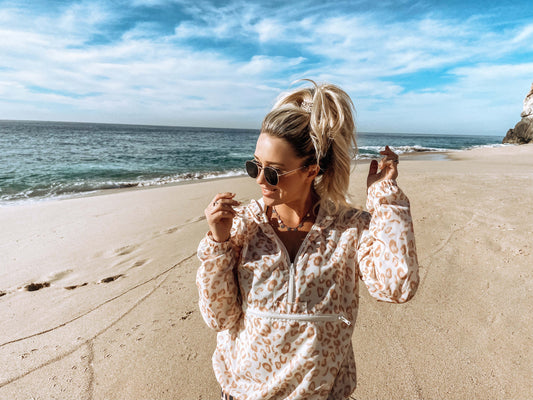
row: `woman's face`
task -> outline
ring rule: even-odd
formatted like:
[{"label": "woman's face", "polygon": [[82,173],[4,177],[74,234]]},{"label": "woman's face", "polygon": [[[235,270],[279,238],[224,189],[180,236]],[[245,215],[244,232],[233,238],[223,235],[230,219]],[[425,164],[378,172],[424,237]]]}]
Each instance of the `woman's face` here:
[{"label": "woman's face", "polygon": [[302,198],[306,198],[309,192],[313,180],[316,175],[312,168],[307,168],[297,169],[303,166],[304,159],[296,156],[291,146],[286,140],[261,133],[257,141],[254,157],[256,162],[262,166],[269,166],[277,169],[279,174],[294,170],[297,170],[286,175],[279,176],[279,183],[275,186],[270,185],[266,180],[262,168],[256,180],[261,188],[265,205],[272,206],[280,204],[290,204],[294,202],[301,202]]}]

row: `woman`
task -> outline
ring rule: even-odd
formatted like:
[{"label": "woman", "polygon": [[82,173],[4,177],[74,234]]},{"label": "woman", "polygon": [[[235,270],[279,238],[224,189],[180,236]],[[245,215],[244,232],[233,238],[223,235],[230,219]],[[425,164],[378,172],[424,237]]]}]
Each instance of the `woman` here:
[{"label": "woman", "polygon": [[281,98],[263,121],[253,160],[246,162],[247,172],[261,188],[263,197],[238,212],[235,208],[239,204],[231,193],[218,193],[205,211],[210,230],[198,247],[198,256],[202,263],[197,274],[200,310],[208,326],[219,331],[213,361],[215,375],[222,388],[222,398],[241,400],[262,399],[346,399],[355,390],[356,372],[351,338],[358,309],[358,279],[362,280],[373,297],[379,300],[400,303],[410,300],[418,287],[418,265],[408,199],[398,187],[395,180],[398,175],[398,156],[387,147],[380,162],[372,161],[368,177],[367,212],[356,210],[347,203],[349,177],[355,142],[351,100],[343,90],[331,84],[317,85],[298,89]]}]

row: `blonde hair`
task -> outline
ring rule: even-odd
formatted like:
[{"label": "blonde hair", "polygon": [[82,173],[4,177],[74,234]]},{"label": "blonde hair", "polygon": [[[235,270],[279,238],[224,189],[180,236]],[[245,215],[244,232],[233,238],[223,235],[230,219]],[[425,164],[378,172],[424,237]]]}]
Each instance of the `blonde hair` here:
[{"label": "blonde hair", "polygon": [[319,203],[321,207],[325,207],[329,213],[335,213],[342,208],[350,206],[347,197],[351,164],[356,152],[355,125],[353,116],[354,106],[348,94],[335,85],[326,83],[318,85],[312,80],[305,79],[313,84],[313,87],[297,89],[281,96],[267,116],[263,120],[261,132],[266,134],[285,139],[292,147],[299,158],[305,158],[304,165],[308,166],[318,164],[320,171],[314,183],[314,189],[320,198]]}]

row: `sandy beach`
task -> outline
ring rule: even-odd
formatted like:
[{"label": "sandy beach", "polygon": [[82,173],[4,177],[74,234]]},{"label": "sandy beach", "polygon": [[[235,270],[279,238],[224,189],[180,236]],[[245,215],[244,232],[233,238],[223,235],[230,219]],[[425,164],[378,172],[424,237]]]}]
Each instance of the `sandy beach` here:
[{"label": "sandy beach", "polygon": [[[199,314],[195,278],[197,266],[196,247],[207,229],[202,210],[218,191],[233,191],[243,203],[261,195],[252,179],[241,177],[150,189],[121,191],[88,197],[0,207],[0,381],[0,399],[219,399],[219,389],[211,369],[211,356],[215,343],[215,333],[207,328]],[[373,301],[362,285],[359,315],[353,338],[358,371],[358,387],[353,396],[358,399],[530,399],[533,395],[533,168],[533,145],[478,149],[448,154],[449,159],[428,160],[426,156],[401,159],[399,184],[411,200],[422,282],[414,300],[402,306]],[[367,163],[356,166],[350,188],[355,204],[365,204]]]}]

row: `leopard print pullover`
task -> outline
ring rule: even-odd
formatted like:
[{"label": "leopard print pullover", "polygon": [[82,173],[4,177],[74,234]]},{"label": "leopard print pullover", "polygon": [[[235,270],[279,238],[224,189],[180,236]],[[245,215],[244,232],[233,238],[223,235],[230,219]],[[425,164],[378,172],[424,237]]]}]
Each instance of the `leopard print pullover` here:
[{"label": "leopard print pullover", "polygon": [[338,400],[348,398],[356,386],[356,370],[351,338],[358,308],[358,281],[362,280],[373,297],[382,301],[401,303],[411,299],[418,286],[418,267],[409,200],[393,180],[384,180],[371,185],[367,199],[367,212],[350,209],[336,215],[325,215],[321,207],[315,223],[303,242],[293,263],[289,259],[288,252],[268,222],[262,200],[253,202],[234,218],[230,240],[217,244],[208,233],[199,244],[198,253],[201,264],[197,274],[200,311],[207,325],[218,331],[216,349],[212,359],[215,376],[225,392],[240,400],[273,399]]}]

